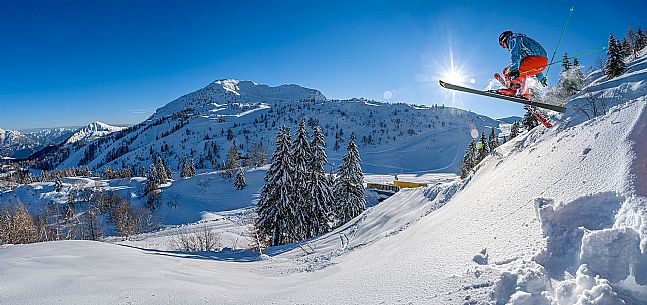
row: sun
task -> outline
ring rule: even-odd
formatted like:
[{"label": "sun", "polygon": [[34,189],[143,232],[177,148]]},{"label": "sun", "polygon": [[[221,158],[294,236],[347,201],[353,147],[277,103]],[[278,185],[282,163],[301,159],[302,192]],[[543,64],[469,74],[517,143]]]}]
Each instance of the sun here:
[{"label": "sun", "polygon": [[442,79],[449,83],[458,84],[459,84],[463,83],[466,79],[466,78],[461,71],[452,67],[452,68],[448,69],[444,71]]}]

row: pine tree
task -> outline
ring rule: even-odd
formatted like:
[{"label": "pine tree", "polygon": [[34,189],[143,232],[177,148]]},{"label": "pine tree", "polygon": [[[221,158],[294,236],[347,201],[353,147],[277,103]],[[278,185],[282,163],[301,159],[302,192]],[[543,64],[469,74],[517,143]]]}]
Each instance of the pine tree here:
[{"label": "pine tree", "polygon": [[622,51],[618,42],[614,37],[612,33],[609,38],[607,53],[607,61],[605,62],[604,71],[606,76],[611,79],[623,73],[625,69],[625,65],[623,61]]},{"label": "pine tree", "polygon": [[292,158],[290,157],[291,137],[289,132],[285,127],[278,130],[274,154],[272,156],[272,162],[265,176],[265,183],[261,191],[257,205],[257,209],[258,219],[256,225],[257,230],[262,240],[271,246],[286,244],[295,241],[294,225],[297,213],[297,207],[293,201],[293,193]]},{"label": "pine tree", "polygon": [[641,51],[643,49],[647,46],[647,33],[646,33],[639,27],[638,26],[636,33],[636,41],[635,48],[637,52]]},{"label": "pine tree", "polygon": [[138,176],[142,177],[146,177],[147,176],[146,174],[145,167],[142,163],[140,170],[139,174],[141,174]]},{"label": "pine tree", "polygon": [[235,177],[234,184],[235,189],[240,190],[244,189],[246,186],[246,180],[243,169],[239,167],[238,171]]},{"label": "pine tree", "polygon": [[183,178],[187,178],[191,177],[189,167],[187,155],[184,155],[182,162],[180,175],[182,179]]},{"label": "pine tree", "polygon": [[573,67],[580,67],[580,64],[578,58],[574,58],[573,63]]},{"label": "pine tree", "polygon": [[474,139],[468,144],[468,146],[464,155],[463,162],[461,168],[461,178],[466,178],[469,174],[471,170],[475,167],[476,147],[476,143]]},{"label": "pine tree", "polygon": [[192,177],[196,175],[195,165],[193,161],[193,158],[192,158],[190,159],[189,160],[188,169],[189,177]]},{"label": "pine tree", "polygon": [[516,121],[512,124],[510,134],[510,138],[512,138],[516,137],[519,133],[519,122]]},{"label": "pine tree", "polygon": [[159,186],[160,182],[159,180],[159,176],[157,172],[157,167],[153,164],[149,165],[149,170],[147,174],[147,180],[145,185],[144,192],[147,196],[148,195],[157,190]]},{"label": "pine tree", "polygon": [[568,71],[571,67],[571,66],[567,53],[564,53],[563,59],[562,62],[563,71]]},{"label": "pine tree", "polygon": [[311,158],[310,144],[307,137],[307,133],[305,127],[305,121],[301,119],[299,126],[292,144],[290,153],[293,165],[292,170],[294,196],[293,201],[297,206],[299,212],[297,216],[296,229],[299,238],[306,238],[310,228],[310,221],[308,212],[310,203],[307,197],[307,187],[310,182],[308,180],[310,177],[309,169],[310,171],[309,161]]},{"label": "pine tree", "polygon": [[144,193],[146,196],[147,201],[146,202],[146,207],[151,210],[155,209],[158,205],[159,199],[159,185],[161,184],[160,177],[157,167],[154,163],[149,166],[149,171],[147,175],[147,180],[144,189]]},{"label": "pine tree", "polygon": [[325,165],[327,162],[327,156],[325,150],[325,137],[318,123],[313,130],[313,138],[310,143],[311,155],[309,162],[309,177],[306,192],[308,207],[307,211],[309,221],[309,229],[307,237],[312,237],[317,236],[330,230],[330,223],[333,199],[330,182],[325,173]]},{"label": "pine tree", "polygon": [[168,179],[166,171],[166,167],[163,160],[158,156],[156,160],[156,171],[158,175],[158,181],[161,183],[166,183]]},{"label": "pine tree", "polygon": [[490,133],[490,134],[488,138],[488,143],[489,151],[491,152],[495,150],[499,145],[498,139],[496,135],[493,126]]},{"label": "pine tree", "polygon": [[168,180],[172,180],[173,178],[173,176],[170,165],[167,164],[166,166],[166,170],[167,178]]},{"label": "pine tree", "polygon": [[581,71],[581,67],[576,59],[573,66],[568,69],[560,73],[560,74],[557,86],[557,93],[561,101],[565,101],[573,95],[578,92],[584,87],[584,83],[585,79]]},{"label": "pine tree", "polygon": [[627,57],[633,55],[635,59],[636,55],[637,57],[637,52],[641,50],[637,48],[637,37],[636,33],[632,31],[631,27],[628,27],[627,32],[623,40],[623,42],[622,47],[624,52],[625,45],[625,41],[626,43],[627,50],[625,52]]},{"label": "pine tree", "polygon": [[339,170],[334,187],[334,194],[335,198],[334,213],[337,218],[337,225],[345,223],[362,213],[365,209],[365,205],[363,181],[363,175],[360,164],[360,156],[356,144],[355,134],[353,133],[347,147],[347,152],[343,158]]},{"label": "pine tree", "polygon": [[633,53],[633,47],[629,41],[627,37],[626,37],[622,39],[621,46],[622,56],[626,58],[631,56]]}]

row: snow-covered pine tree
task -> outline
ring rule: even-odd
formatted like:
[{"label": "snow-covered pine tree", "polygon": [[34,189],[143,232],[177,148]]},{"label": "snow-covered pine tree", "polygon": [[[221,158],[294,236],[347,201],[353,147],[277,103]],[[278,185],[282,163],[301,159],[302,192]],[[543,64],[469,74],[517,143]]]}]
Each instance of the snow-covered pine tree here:
[{"label": "snow-covered pine tree", "polygon": [[173,178],[173,176],[170,165],[168,163],[166,166],[166,170],[167,178],[168,180],[172,180]]},{"label": "snow-covered pine tree", "polygon": [[158,156],[156,159],[155,167],[156,165],[156,171],[158,175],[158,181],[161,183],[166,183],[168,179],[166,172],[166,167],[163,160]]},{"label": "snow-covered pine tree", "polygon": [[491,131],[488,137],[488,143],[489,151],[491,152],[499,146],[498,138],[495,133],[494,129],[492,126]]},{"label": "snow-covered pine tree", "polygon": [[647,46],[647,33],[646,33],[639,27],[638,26],[636,33],[636,42],[635,49],[638,51],[640,51]]},{"label": "snow-covered pine tree", "polygon": [[247,185],[246,183],[246,179],[242,167],[240,167],[239,166],[238,171],[235,177],[234,184],[235,189],[240,190],[244,189]]},{"label": "snow-covered pine tree", "polygon": [[265,176],[265,183],[261,191],[257,205],[257,209],[258,219],[256,223],[256,227],[262,241],[271,246],[286,244],[295,241],[294,236],[294,223],[296,219],[297,211],[297,206],[292,202],[293,196],[292,158],[290,157],[291,137],[287,129],[284,127],[279,129],[276,141],[275,151],[272,157],[272,162]]},{"label": "snow-covered pine tree", "polygon": [[142,177],[146,177],[147,176],[146,173],[145,167],[142,163],[140,170],[139,174],[141,174],[138,176]]},{"label": "snow-covered pine tree", "polygon": [[510,138],[512,138],[516,137],[519,133],[519,123],[520,122],[516,121],[512,124],[510,134]]},{"label": "snow-covered pine tree", "polygon": [[196,175],[195,165],[193,161],[193,158],[190,158],[189,161],[188,165],[188,169],[189,177],[192,177]]},{"label": "snow-covered pine tree", "polygon": [[461,178],[466,178],[469,174],[476,164],[475,165],[476,147],[476,143],[474,139],[468,144],[468,145],[466,150],[464,156],[461,168]]},{"label": "snow-covered pine tree", "polygon": [[556,93],[560,101],[563,102],[569,99],[573,95],[578,92],[584,87],[584,83],[585,79],[578,61],[576,66],[575,64],[567,70],[560,73],[559,79],[556,87],[557,87]]},{"label": "snow-covered pine tree", "polygon": [[149,165],[149,170],[147,174],[147,180],[145,185],[144,192],[147,196],[158,189],[160,183],[159,179],[159,175],[157,172],[157,167],[153,164]]},{"label": "snow-covered pine tree", "polygon": [[[627,32],[623,40],[623,42],[621,46],[626,54],[627,58],[629,56],[633,56],[634,58],[637,56],[637,52],[640,51],[637,47],[636,42],[637,44],[637,37],[636,33],[632,30],[630,26],[629,26],[627,30]],[[625,46],[625,41],[626,43],[627,50],[624,50]]]},{"label": "snow-covered pine tree", "polygon": [[622,56],[626,58],[631,56],[632,54],[633,56],[633,47],[629,41],[627,37],[624,37],[621,43]]},{"label": "snow-covered pine tree", "polygon": [[567,53],[564,53],[563,59],[562,62],[563,71],[567,71],[571,68],[571,64],[568,57]]},{"label": "snow-covered pine tree", "polygon": [[145,193],[147,201],[146,203],[146,207],[151,210],[155,209],[158,205],[159,201],[159,186],[162,182],[159,175],[157,166],[154,164],[149,165],[149,171],[147,175],[147,179],[144,190],[144,195]]},{"label": "snow-covered pine tree", "polygon": [[573,67],[580,67],[580,64],[578,58],[574,58],[573,61]]},{"label": "snow-covered pine tree", "polygon": [[182,162],[180,175],[182,179],[183,178],[186,178],[191,177],[190,174],[188,160],[187,155],[184,155]]},{"label": "snow-covered pine tree", "polygon": [[611,79],[623,73],[625,69],[625,65],[623,61],[623,56],[622,51],[620,45],[617,40],[614,38],[613,34],[610,34],[607,51],[607,61],[605,62],[604,71],[605,75],[610,79]]},{"label": "snow-covered pine tree", "polygon": [[311,158],[311,151],[305,127],[305,121],[301,119],[299,126],[292,144],[290,153],[293,165],[292,170],[294,196],[293,201],[297,206],[296,232],[299,239],[306,239],[311,226],[311,221],[309,213],[311,202],[307,192],[310,176],[310,167],[309,162]]},{"label": "snow-covered pine tree", "polygon": [[347,222],[362,213],[365,209],[365,205],[363,181],[363,175],[360,164],[361,159],[357,148],[355,134],[353,133],[347,147],[347,152],[343,158],[340,166],[338,172],[333,190],[335,198],[334,209],[334,213],[337,218],[337,226]]},{"label": "snow-covered pine tree", "polygon": [[327,162],[327,156],[325,150],[325,138],[320,126],[317,124],[313,129],[313,138],[310,143],[311,155],[309,162],[309,176],[306,193],[309,205],[307,210],[310,227],[307,237],[313,237],[329,231],[333,199],[331,185],[325,173],[325,166]]}]

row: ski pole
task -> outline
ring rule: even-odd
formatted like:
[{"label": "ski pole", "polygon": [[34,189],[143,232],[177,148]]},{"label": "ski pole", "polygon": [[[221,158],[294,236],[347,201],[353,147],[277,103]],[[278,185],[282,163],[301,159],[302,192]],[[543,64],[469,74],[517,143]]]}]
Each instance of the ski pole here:
[{"label": "ski pole", "polygon": [[583,56],[586,55],[606,49],[606,46],[603,46],[603,47],[585,52],[574,56],[568,57],[564,59],[557,61],[531,69],[523,71],[520,71],[520,75],[521,74],[533,71],[556,64],[563,62],[564,60],[568,60],[578,58]]},{"label": "ski pole", "polygon": [[546,79],[550,68],[550,65],[552,65],[553,61],[558,49],[564,34],[569,22],[571,16],[574,9],[574,6],[572,5],[569,11],[569,15],[568,16],[564,27],[562,31],[556,47],[552,56],[546,72],[544,76],[544,80]]}]

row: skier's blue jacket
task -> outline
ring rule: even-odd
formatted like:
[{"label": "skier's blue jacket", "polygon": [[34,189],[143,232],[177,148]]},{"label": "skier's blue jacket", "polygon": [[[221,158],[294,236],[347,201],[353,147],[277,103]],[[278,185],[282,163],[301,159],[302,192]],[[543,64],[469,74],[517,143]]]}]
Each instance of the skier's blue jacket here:
[{"label": "skier's blue jacket", "polygon": [[511,60],[510,71],[519,71],[519,65],[523,59],[529,56],[538,56],[547,57],[547,54],[545,50],[539,43],[532,39],[521,33],[515,33],[509,37],[507,42],[508,48],[511,52]]}]

